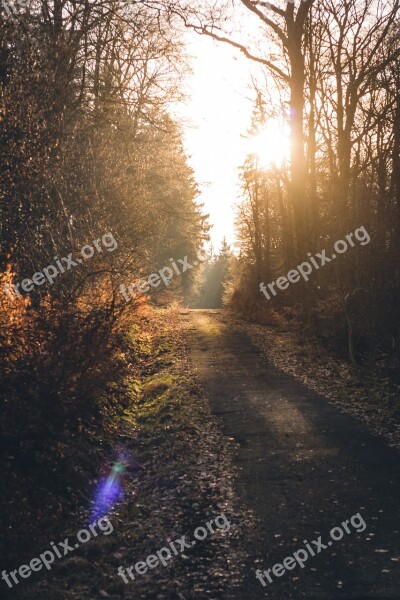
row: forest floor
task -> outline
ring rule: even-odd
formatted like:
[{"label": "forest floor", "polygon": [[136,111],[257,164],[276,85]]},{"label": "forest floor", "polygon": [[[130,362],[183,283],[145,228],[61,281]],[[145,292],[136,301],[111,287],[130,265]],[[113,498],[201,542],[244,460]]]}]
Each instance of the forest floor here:
[{"label": "forest floor", "polygon": [[[382,415],[376,407],[377,389],[388,389],[387,385],[362,381],[362,374],[317,347],[315,340],[303,341],[287,330],[248,324],[224,311],[187,311],[173,307],[146,310],[129,328],[119,358],[124,372],[105,389],[103,421],[96,421],[80,436],[66,432],[64,439],[50,443],[44,439],[41,451],[22,447],[5,453],[3,460],[13,476],[8,495],[15,499],[5,507],[13,530],[1,533],[0,543],[9,548],[4,563],[9,572],[51,548],[49,541],[74,540],[78,531],[88,525],[91,501],[99,484],[121,460],[127,469],[120,479],[125,495],[108,515],[114,531],[108,535],[99,535],[52,564],[51,570],[34,573],[9,590],[3,580],[0,596],[29,600],[139,599],[144,600],[253,600],[266,597],[277,598],[398,599],[398,547],[398,453],[379,438],[370,435],[354,416],[343,414],[326,399],[327,395],[370,425],[374,433],[383,432],[394,446],[397,440],[396,415],[390,395],[381,402]],[[362,533],[354,532],[302,568],[293,571],[264,590],[253,574],[256,568],[268,569],[302,546],[302,539],[315,539],[359,511],[365,519],[368,528]],[[193,547],[126,584],[118,574],[119,565],[126,569],[183,536],[193,540],[193,531],[223,513],[230,524],[229,532],[217,531]]]},{"label": "forest floor", "polygon": [[307,387],[328,399],[343,411],[354,416],[365,424],[371,433],[384,436],[387,440],[390,446],[400,448],[400,385],[398,368],[394,369],[384,357],[374,366],[354,366],[347,360],[341,358],[317,337],[304,335],[302,324],[291,321],[281,326],[265,326],[249,322],[230,314],[229,321],[231,325],[248,334],[254,344],[259,348],[266,360],[279,369],[305,384]]},{"label": "forest floor", "polygon": [[[79,497],[81,510],[76,510],[79,503],[75,502],[67,521],[60,519],[59,526],[38,531],[36,537],[28,536],[24,549],[24,527],[20,525],[20,552],[7,563],[9,570],[17,568],[50,548],[50,540],[76,539],[77,532],[89,524],[89,503],[82,503],[82,498],[91,499],[101,479],[109,473],[116,461],[123,461],[127,468],[122,478],[124,497],[108,515],[114,531],[108,535],[99,535],[61,559],[56,559],[51,569],[32,574],[8,592],[4,580],[0,583],[7,597],[22,600],[83,600],[136,598],[146,600],[173,600],[234,598],[243,573],[243,529],[252,519],[250,512],[242,511],[233,491],[234,470],[230,458],[232,452],[229,441],[222,435],[209,408],[207,399],[194,379],[179,321],[179,312],[175,308],[149,309],[146,316],[128,332],[124,352],[127,370],[123,385],[110,386],[109,394],[131,397],[115,414],[107,416],[108,425],[92,435],[89,442],[80,442],[79,455],[88,477]],[[129,568],[185,534],[187,540],[193,539],[194,530],[223,513],[230,524],[229,532],[215,527],[215,531],[197,545],[172,558],[165,567],[160,565],[126,584],[118,573],[118,567]],[[27,497],[35,496],[34,479],[24,481],[24,492]],[[104,463],[95,476],[89,479],[99,459],[99,451]],[[59,493],[56,501],[69,504]],[[48,503],[43,509],[52,512],[52,504]],[[91,453],[93,445],[97,447],[96,458]]]},{"label": "forest floor", "polygon": [[[295,355],[308,356],[308,351],[295,345],[294,340],[282,350],[279,343],[281,333],[269,328],[249,325],[233,318],[223,311],[198,310],[182,312],[191,350],[191,358],[197,374],[207,393],[214,413],[220,420],[224,434],[238,444],[232,458],[239,471],[235,488],[238,498],[253,512],[258,523],[246,562],[247,576],[236,599],[276,598],[280,600],[305,598],[319,600],[330,599],[385,600],[398,598],[400,517],[398,507],[400,489],[398,449],[389,447],[385,438],[371,434],[361,420],[340,410],[327,399],[276,367],[261,353],[260,346],[281,365],[298,371],[317,387],[315,361],[319,351],[315,346],[309,364],[296,364]],[[290,564],[282,574],[282,562],[311,541],[320,537],[327,547],[314,557],[310,554],[304,568]],[[359,514],[365,524],[347,532],[341,540],[332,542],[328,536],[331,529]],[[332,357],[332,369],[324,382],[333,396],[335,388],[340,393],[344,382],[335,375],[336,364]],[[255,569],[267,570],[278,564],[271,584],[265,577],[265,589],[255,577]],[[259,347],[252,343],[249,333],[258,341]],[[358,418],[362,413],[360,405],[356,411]],[[357,388],[354,378],[348,385]],[[284,354],[289,346],[291,355]],[[320,356],[322,363],[327,356]]]}]

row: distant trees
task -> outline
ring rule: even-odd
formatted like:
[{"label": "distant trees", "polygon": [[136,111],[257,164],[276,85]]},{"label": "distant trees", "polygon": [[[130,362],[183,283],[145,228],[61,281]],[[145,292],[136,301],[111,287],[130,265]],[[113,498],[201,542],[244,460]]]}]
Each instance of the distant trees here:
[{"label": "distant trees", "polygon": [[197,282],[197,296],[193,303],[197,308],[216,309],[224,307],[225,294],[232,277],[233,262],[234,258],[225,237],[222,242],[218,255],[211,253]]}]

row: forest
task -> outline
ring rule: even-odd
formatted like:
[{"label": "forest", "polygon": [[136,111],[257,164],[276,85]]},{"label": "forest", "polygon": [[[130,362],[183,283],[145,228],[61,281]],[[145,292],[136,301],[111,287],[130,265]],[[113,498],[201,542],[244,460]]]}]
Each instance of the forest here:
[{"label": "forest", "polygon": [[[26,600],[61,600],[106,598],[247,600],[259,598],[384,599],[398,598],[398,453],[400,446],[400,267],[400,0],[1,0],[0,7],[0,348],[1,596]],[[232,121],[231,135],[241,156],[228,181],[218,165],[232,160],[227,134],[215,127],[204,148],[189,143],[192,126],[178,112],[196,91],[196,63],[204,53],[210,73],[231,61],[217,76],[245,96],[246,128]],[[210,111],[228,111],[230,100],[211,87],[203,88],[194,122],[201,123]],[[316,558],[300,541],[326,535],[331,526],[329,548]],[[65,559],[54,550],[56,540],[73,538],[78,530],[87,532]],[[207,154],[212,182],[205,183],[201,162]],[[218,182],[227,190],[219,199],[206,191]],[[194,537],[193,547],[182,542],[180,552],[171,540]],[[331,534],[340,528],[343,539]]]}]

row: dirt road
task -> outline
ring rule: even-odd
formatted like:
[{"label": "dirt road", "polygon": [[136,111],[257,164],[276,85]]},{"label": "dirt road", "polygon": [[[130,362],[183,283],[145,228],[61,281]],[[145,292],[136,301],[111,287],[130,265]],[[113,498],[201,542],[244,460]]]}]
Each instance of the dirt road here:
[{"label": "dirt road", "polygon": [[[342,413],[325,400],[267,363],[245,334],[229,329],[222,311],[199,310],[182,312],[182,318],[187,328],[192,360],[200,380],[208,393],[213,411],[221,420],[224,433],[240,444],[233,461],[240,468],[236,484],[238,496],[255,514],[261,524],[255,532],[248,532],[249,562],[245,567],[247,578],[237,600],[252,600],[266,597],[280,600],[305,598],[309,599],[383,600],[400,598],[400,511],[399,452],[388,447],[384,441],[371,435],[353,418]],[[267,570],[305,547],[305,539],[316,552],[314,558],[310,554],[302,569],[298,562],[286,561],[285,573],[278,567],[268,573],[272,583],[265,578],[266,588],[255,577],[255,569]],[[358,528],[347,522],[347,532],[342,524],[359,512],[366,525],[365,531],[357,518]],[[344,532],[341,540],[333,541],[329,531],[339,525]],[[325,548],[311,542],[320,537]],[[335,538],[341,534],[335,529]]]}]

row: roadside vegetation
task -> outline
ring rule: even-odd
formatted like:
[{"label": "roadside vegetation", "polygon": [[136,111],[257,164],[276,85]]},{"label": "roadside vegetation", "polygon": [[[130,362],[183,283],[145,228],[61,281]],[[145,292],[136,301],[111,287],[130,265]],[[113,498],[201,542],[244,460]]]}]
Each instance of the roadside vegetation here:
[{"label": "roadside vegetation", "polygon": [[[251,521],[251,515],[240,511],[232,486],[234,471],[229,456],[232,450],[212,417],[203,392],[197,384],[189,362],[178,320],[178,308],[158,309],[144,308],[137,319],[127,326],[123,346],[116,356],[120,366],[119,378],[111,380],[105,391],[101,422],[93,421],[82,436],[65,443],[64,471],[77,472],[75,479],[68,478],[68,494],[48,480],[37,490],[35,473],[26,476],[19,496],[26,494],[39,504],[46,497],[40,521],[30,522],[29,516],[11,512],[12,523],[21,536],[17,552],[8,557],[6,566],[11,569],[39,554],[47,547],[50,539],[58,540],[75,533],[87,523],[91,500],[102,477],[110,473],[113,464],[123,459],[126,469],[121,481],[125,496],[108,515],[115,529],[111,535],[92,540],[73,554],[55,562],[51,573],[38,573],[18,586],[18,598],[33,600],[65,600],[89,595],[92,599],[106,597],[149,598],[157,588],[158,599],[209,597],[229,598],[231,592],[241,581],[244,556],[241,546],[244,526]],[[128,567],[165,546],[166,540],[193,535],[193,531],[223,511],[231,525],[228,533],[218,532],[170,562],[167,567],[160,567],[126,585],[117,573],[118,566]],[[48,518],[62,503],[64,514],[58,513],[59,519],[49,522]],[[42,457],[42,465],[48,464],[52,453],[51,448]],[[55,466],[60,460],[59,456],[52,461]],[[12,493],[19,492],[15,485]]]}]

